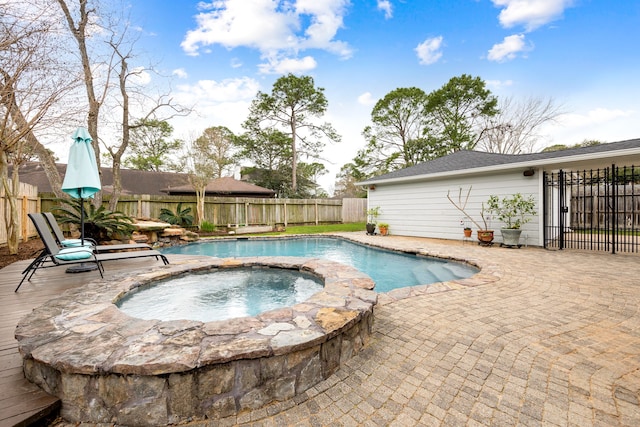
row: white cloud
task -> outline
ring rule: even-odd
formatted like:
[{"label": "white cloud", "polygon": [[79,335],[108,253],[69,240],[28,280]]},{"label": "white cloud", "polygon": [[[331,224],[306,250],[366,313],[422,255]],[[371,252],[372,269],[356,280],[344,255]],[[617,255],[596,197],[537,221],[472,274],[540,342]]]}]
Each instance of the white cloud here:
[{"label": "white cloud", "polygon": [[353,52],[347,43],[334,39],[339,29],[343,27],[343,19],[349,4],[349,0],[298,0],[294,2],[283,0],[218,0],[207,3],[199,3],[204,11],[196,16],[197,28],[187,32],[181,46],[188,55],[198,55],[203,48],[217,44],[230,49],[241,46],[258,49],[263,57],[271,61],[282,56],[294,56],[300,51],[307,49],[317,49],[326,50],[347,59]]},{"label": "white cloud", "polygon": [[503,80],[505,81],[497,80],[486,80],[485,82],[488,87],[491,87],[496,89],[500,89],[505,87],[509,87],[513,85],[513,81],[511,80]]},{"label": "white cloud", "polygon": [[560,116],[557,121],[564,126],[571,127],[579,127],[602,124],[608,122],[621,118],[629,117],[634,114],[635,111],[627,110],[600,108],[596,108],[584,114],[569,113]]},{"label": "white cloud", "polygon": [[531,45],[527,46],[525,42],[525,36],[522,34],[506,36],[502,43],[496,44],[489,50],[487,58],[491,61],[502,62],[514,59],[519,52],[525,52],[532,49]]},{"label": "white cloud", "polygon": [[640,112],[633,110],[614,109],[598,107],[582,112],[564,114],[558,117],[554,123],[550,124],[543,129],[543,133],[547,134],[546,145],[559,144],[571,145],[587,140],[599,140],[605,142],[619,141],[627,139],[636,138],[640,129]]},{"label": "white cloud", "polygon": [[427,39],[416,47],[415,50],[419,59],[420,64],[425,65],[433,64],[439,60],[442,56],[441,48],[443,40],[442,35],[437,37],[429,38]]},{"label": "white cloud", "polygon": [[206,80],[199,81],[195,84],[186,84],[178,85],[175,92],[176,103],[193,107],[194,113],[184,117],[175,117],[170,121],[174,127],[176,137],[186,139],[199,136],[206,127],[222,125],[227,127],[236,133],[242,133],[241,125],[247,116],[251,102],[255,97],[260,88],[259,82],[248,77],[228,79],[222,81]]},{"label": "white cloud", "polygon": [[519,25],[523,25],[527,31],[531,31],[541,26],[557,19],[561,17],[565,9],[573,5],[574,0],[492,0],[495,6],[502,8],[499,16],[499,20],[502,26],[506,28],[510,28]]},{"label": "white cloud", "polygon": [[368,106],[372,105],[376,103],[376,98],[375,100],[370,92],[366,92],[362,94],[357,98],[359,104],[366,106]]},{"label": "white cloud", "polygon": [[174,70],[173,70],[172,74],[176,76],[181,79],[185,79],[189,76],[184,68],[179,68]]},{"label": "white cloud", "polygon": [[226,79],[220,82],[213,80],[200,80],[194,85],[184,84],[177,87],[178,91],[176,96],[190,101],[184,104],[196,102],[196,103],[225,102],[233,102],[252,99],[259,90],[259,84],[256,80],[246,77],[242,78]]},{"label": "white cloud", "polygon": [[271,60],[266,63],[260,64],[259,67],[260,72],[264,74],[283,74],[292,73],[296,74],[303,73],[316,68],[317,64],[314,58],[310,56],[299,59],[293,58],[286,58],[279,60]]},{"label": "white cloud", "polygon": [[378,10],[383,11],[385,15],[385,19],[389,19],[392,18],[393,14],[393,7],[390,1],[388,0],[378,0],[377,2],[377,6]]}]

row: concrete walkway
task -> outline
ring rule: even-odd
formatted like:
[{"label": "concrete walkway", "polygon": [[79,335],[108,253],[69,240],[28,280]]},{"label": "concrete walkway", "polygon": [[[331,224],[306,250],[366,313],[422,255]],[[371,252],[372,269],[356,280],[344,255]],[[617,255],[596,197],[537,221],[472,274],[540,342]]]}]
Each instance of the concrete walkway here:
[{"label": "concrete walkway", "polygon": [[640,256],[551,251],[535,248],[511,249],[398,237],[358,236],[362,240],[400,248],[422,248],[431,253],[474,260],[497,277],[497,281],[476,283],[390,302],[377,307],[374,338],[366,350],[348,363],[348,367],[309,391],[300,399],[212,425],[239,424],[261,426],[415,426],[515,426],[636,426],[640,425]]}]

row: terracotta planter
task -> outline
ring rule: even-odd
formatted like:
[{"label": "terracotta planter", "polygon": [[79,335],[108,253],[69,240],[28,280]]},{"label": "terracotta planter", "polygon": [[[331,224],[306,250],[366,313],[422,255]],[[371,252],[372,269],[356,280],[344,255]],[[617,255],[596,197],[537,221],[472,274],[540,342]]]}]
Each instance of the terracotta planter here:
[{"label": "terracotta planter", "polygon": [[479,240],[481,244],[487,244],[485,245],[491,244],[494,238],[494,231],[492,230],[478,230],[477,232],[478,240]]},{"label": "terracotta planter", "polygon": [[382,227],[378,226],[378,227],[380,231],[381,235],[386,236],[388,233],[388,227],[384,227],[384,226]]},{"label": "terracotta planter", "polygon": [[464,230],[464,235],[466,238],[470,238],[472,234],[472,230],[470,229],[464,229],[463,232]]}]

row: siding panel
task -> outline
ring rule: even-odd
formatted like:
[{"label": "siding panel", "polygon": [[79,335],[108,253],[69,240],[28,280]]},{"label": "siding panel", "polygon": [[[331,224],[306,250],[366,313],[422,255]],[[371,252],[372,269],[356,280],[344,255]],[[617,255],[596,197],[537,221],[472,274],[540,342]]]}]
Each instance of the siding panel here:
[{"label": "siding panel", "polygon": [[[467,225],[476,229],[472,223],[447,200],[447,193],[450,189],[453,200],[457,200],[459,188],[463,188],[463,200],[469,187],[473,186],[466,209],[477,222],[481,224],[480,211],[482,203],[494,194],[501,198],[519,192],[526,196],[533,195],[538,213],[532,221],[523,226],[523,233],[529,245],[541,245],[541,209],[539,193],[541,186],[539,172],[532,177],[524,177],[520,171],[490,175],[480,175],[472,177],[434,180],[393,184],[376,184],[376,190],[369,190],[369,207],[379,206],[382,212],[377,221],[390,223],[390,234],[423,237],[462,240],[462,226]],[[496,243],[501,241],[499,230],[502,225],[496,220],[492,219],[488,225],[490,229],[496,230]]]}]

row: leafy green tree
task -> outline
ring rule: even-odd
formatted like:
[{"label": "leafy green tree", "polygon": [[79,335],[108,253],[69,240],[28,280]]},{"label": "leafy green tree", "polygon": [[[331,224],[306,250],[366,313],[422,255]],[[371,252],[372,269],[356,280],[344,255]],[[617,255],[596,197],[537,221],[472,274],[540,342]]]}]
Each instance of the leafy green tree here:
[{"label": "leafy green tree", "polygon": [[246,133],[235,139],[235,144],[238,150],[237,157],[242,160],[247,160],[253,163],[257,169],[258,168],[269,170],[277,170],[285,166],[290,168],[291,162],[291,138],[281,131],[274,129],[255,129]]},{"label": "leafy green tree", "polygon": [[376,103],[371,113],[372,126],[368,126],[364,129],[363,134],[368,143],[357,155],[360,159],[360,163],[367,164],[371,170],[386,172],[410,166],[425,160],[429,157],[430,150],[423,134],[430,118],[426,113],[426,108],[428,97],[424,91],[418,88],[411,87],[409,88],[399,88],[392,91]]},{"label": "leafy green tree", "polygon": [[349,165],[352,176],[364,179],[377,174],[386,173],[446,155],[462,149],[473,149],[485,131],[483,127],[488,118],[498,113],[497,100],[486,88],[483,79],[464,75],[452,78],[444,86],[428,94],[416,87],[395,89],[377,102],[371,113],[372,125],[364,129],[363,134],[367,140],[367,145],[360,150]]},{"label": "leafy green tree", "polygon": [[574,145],[557,144],[546,147],[540,152],[551,152],[564,150],[574,148],[586,147],[598,145],[604,142],[597,140],[592,140],[584,139],[581,143],[573,144]]},{"label": "leafy green tree", "polygon": [[438,157],[457,151],[465,149],[473,150],[483,133],[482,124],[487,118],[498,114],[497,99],[485,86],[485,82],[479,77],[474,77],[464,74],[458,77],[451,78],[445,85],[429,94],[427,106],[427,111],[433,120],[429,123],[433,126],[428,130],[428,134],[437,140],[437,147],[434,154]]},{"label": "leafy green tree", "polygon": [[310,163],[306,163],[300,162],[298,165],[298,176],[300,197],[326,198],[328,196],[325,190],[324,190],[317,184],[319,177],[327,173],[328,171],[324,164],[316,162]]},{"label": "leafy green tree", "polygon": [[242,127],[254,133],[261,129],[279,129],[290,138],[291,164],[291,189],[294,194],[298,191],[297,170],[300,155],[318,159],[321,150],[324,145],[323,138],[332,141],[339,141],[340,137],[329,123],[319,124],[313,120],[322,117],[327,110],[328,102],[324,94],[324,89],[315,87],[313,78],[309,76],[296,77],[293,73],[279,78],[274,84],[270,95],[259,91],[251,105],[249,115]]},{"label": "leafy green tree", "polygon": [[354,167],[353,163],[348,163],[343,165],[336,177],[334,188],[334,196],[341,198],[363,198],[367,196],[366,190],[355,184],[365,178],[354,175]]},{"label": "leafy green tree", "polygon": [[132,154],[126,158],[124,162],[125,166],[133,169],[149,171],[161,171],[171,169],[170,156],[182,147],[182,142],[179,140],[169,140],[173,132],[173,128],[167,121],[152,119],[136,121],[131,128],[131,138],[129,144],[129,148]]},{"label": "leafy green tree", "polygon": [[291,140],[289,136],[277,129],[261,129],[257,128],[245,133],[236,139],[236,145],[239,151],[237,155],[240,160],[249,160],[254,166],[243,168],[241,172],[242,177],[252,183],[276,191],[279,197],[288,197],[291,192]]}]

